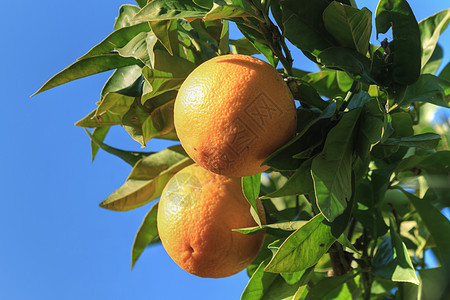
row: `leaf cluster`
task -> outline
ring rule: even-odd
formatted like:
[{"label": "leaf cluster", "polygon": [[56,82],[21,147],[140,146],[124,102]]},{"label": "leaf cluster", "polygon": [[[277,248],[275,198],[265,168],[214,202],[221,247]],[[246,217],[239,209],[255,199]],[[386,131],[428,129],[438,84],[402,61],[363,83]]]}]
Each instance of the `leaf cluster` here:
[{"label": "leaf cluster", "polygon": [[[126,151],[103,143],[111,126],[121,125],[129,135],[143,146],[152,138],[177,140],[173,122],[173,103],[181,83],[195,67],[214,56],[232,53],[251,55],[260,54],[275,67],[281,64],[280,70],[297,102],[298,123],[296,136],[266,159],[263,164],[270,167],[269,172],[243,178],[243,191],[250,203],[258,227],[235,229],[245,235],[265,229],[267,236],[264,247],[259,256],[247,269],[250,279],[241,299],[382,299],[443,295],[450,275],[450,222],[440,211],[450,206],[450,180],[449,121],[434,125],[426,119],[427,114],[438,107],[448,110],[450,98],[450,63],[441,68],[443,51],[437,40],[449,23],[450,8],[418,22],[406,0],[380,0],[374,15],[368,8],[358,8],[353,0],[169,0],[138,0],[137,5],[122,5],[113,32],[79,59],[53,77],[39,89],[38,93],[73,80],[110,70],[114,70],[102,89],[97,108],[75,124],[85,128],[91,140],[92,160],[100,148],[123,159],[133,167],[125,183],[100,204],[104,208],[121,211],[137,208],[156,200],[171,176],[192,162],[179,144],[156,153]],[[159,241],[156,225],[157,202],[149,211],[137,233],[132,252],[132,266],[148,245]],[[315,73],[294,68],[291,51],[299,51],[319,67]],[[262,225],[256,213],[256,200],[262,199],[267,215],[267,225]],[[428,250],[437,256],[440,266],[429,269],[423,255]],[[233,22],[244,36],[238,40],[229,39],[229,22]],[[371,44],[372,22],[375,26],[379,45]],[[379,38],[390,31],[390,38]]]}]

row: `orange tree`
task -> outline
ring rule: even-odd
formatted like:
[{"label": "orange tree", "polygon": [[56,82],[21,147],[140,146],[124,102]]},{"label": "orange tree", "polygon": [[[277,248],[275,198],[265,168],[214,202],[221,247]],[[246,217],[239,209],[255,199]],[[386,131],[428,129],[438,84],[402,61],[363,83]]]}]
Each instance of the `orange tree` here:
[{"label": "orange tree", "polygon": [[[179,144],[156,153],[124,151],[103,142],[111,126],[121,125],[131,137],[143,146],[151,139],[177,140],[173,119],[174,100],[183,81],[197,65],[216,56],[230,53],[249,55],[262,54],[273,67],[278,67],[296,102],[298,123],[295,137],[270,155],[263,163],[268,169],[265,173],[242,177],[243,191],[253,210],[259,197],[264,205],[267,223],[251,228],[238,229],[243,235],[265,230],[265,243],[259,255],[247,269],[250,278],[241,299],[351,299],[405,298],[409,295],[439,298],[444,296],[450,272],[450,223],[440,211],[450,205],[449,172],[450,158],[448,124],[432,126],[425,114],[436,106],[449,107],[450,89],[450,65],[445,66],[438,76],[443,53],[437,39],[449,22],[450,8],[418,22],[406,0],[380,0],[375,12],[358,8],[353,0],[152,0],[137,0],[137,5],[122,5],[114,26],[115,31],[72,64],[45,83],[38,93],[73,80],[109,70],[115,70],[102,89],[97,108],[75,124],[88,130],[94,157],[100,148],[123,159],[133,167],[125,183],[99,205],[107,209],[125,211],[145,205],[158,198],[171,176],[193,162]],[[132,266],[149,244],[159,242],[156,225],[157,205],[153,205],[145,217],[132,246]],[[318,72],[309,72],[293,67],[292,51],[300,51],[318,66]],[[373,17],[377,34],[390,31],[390,37],[377,45],[370,43]],[[424,258],[425,250],[433,251],[439,261],[438,267],[429,268]],[[243,35],[243,39],[229,39],[229,22],[234,23]],[[294,46],[287,48],[287,40]]]}]

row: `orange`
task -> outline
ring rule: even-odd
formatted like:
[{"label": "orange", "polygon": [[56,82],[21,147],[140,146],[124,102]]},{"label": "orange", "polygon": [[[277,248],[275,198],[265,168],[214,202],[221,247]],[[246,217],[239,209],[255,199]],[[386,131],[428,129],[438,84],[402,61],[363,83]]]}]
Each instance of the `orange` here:
[{"label": "orange", "polygon": [[[250,206],[242,192],[240,178],[230,178],[210,172],[195,163],[181,170],[168,182],[161,196],[158,209],[157,222],[159,236],[165,249],[172,259],[182,268],[192,274],[202,277],[218,278],[230,276],[244,269],[255,259],[261,248],[264,237],[264,231],[253,235],[246,235],[232,230],[234,229],[257,226],[250,212]],[[265,219],[262,206],[258,209],[262,223]]]},{"label": "orange", "polygon": [[176,131],[182,146],[190,157],[201,166],[215,173],[233,177],[249,176],[267,170],[267,166],[261,166],[262,162],[277,149],[294,137],[296,129],[296,110],[292,94],[280,75],[271,65],[256,58],[244,55],[226,55],[216,57],[205,62],[192,71],[181,86],[174,104],[174,120]]}]

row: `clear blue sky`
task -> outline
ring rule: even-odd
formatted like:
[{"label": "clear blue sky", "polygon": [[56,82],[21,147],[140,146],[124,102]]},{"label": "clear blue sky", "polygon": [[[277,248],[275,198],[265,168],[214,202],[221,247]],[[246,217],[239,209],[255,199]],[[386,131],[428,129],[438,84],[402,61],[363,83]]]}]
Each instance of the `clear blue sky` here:
[{"label": "clear blue sky", "polygon": [[[0,56],[2,70],[0,77],[2,112],[0,127],[2,142],[0,149],[0,299],[14,300],[91,299],[238,299],[248,280],[246,272],[224,279],[202,279],[188,274],[173,263],[160,245],[146,250],[133,271],[130,271],[130,252],[135,233],[150,206],[123,213],[112,212],[98,207],[98,203],[122,184],[130,171],[130,167],[119,159],[101,151],[94,163],[90,162],[90,144],[84,130],[73,125],[94,108],[102,86],[109,74],[101,74],[62,86],[34,97],[29,98],[48,78],[68,65],[109,34],[122,1],[118,0],[28,1],[7,1],[3,3]],[[411,1],[418,20],[448,7],[443,0]],[[140,146],[129,138],[123,129],[115,128],[107,138],[107,143],[129,150],[138,150]],[[446,64],[450,59],[450,28],[441,43],[444,47]],[[296,67],[313,70],[297,51],[294,55]],[[148,144],[149,151],[157,151],[166,147],[163,143],[155,141]],[[366,6],[374,12],[377,1],[356,1],[360,7]],[[234,31],[232,37],[240,36]]]}]

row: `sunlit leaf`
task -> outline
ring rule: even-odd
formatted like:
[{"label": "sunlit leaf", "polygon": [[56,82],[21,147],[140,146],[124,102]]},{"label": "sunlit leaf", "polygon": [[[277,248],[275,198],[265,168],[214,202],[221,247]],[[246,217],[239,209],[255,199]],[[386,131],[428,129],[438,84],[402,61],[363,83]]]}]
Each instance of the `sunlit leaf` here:
[{"label": "sunlit leaf", "polygon": [[312,266],[325,254],[336,239],[331,232],[331,226],[325,223],[324,215],[320,214],[314,217],[306,224],[289,236],[278,249],[272,259],[266,267],[264,271],[271,272],[297,272]]},{"label": "sunlit leaf", "polygon": [[159,197],[166,184],[173,175],[185,167],[193,163],[184,151],[181,146],[177,145],[165,149],[157,153],[152,154],[140,160],[134,167],[125,183],[102,202],[100,204],[101,207],[112,210],[119,211],[127,211],[144,205]]},{"label": "sunlit leaf", "polygon": [[178,55],[179,50],[178,43],[178,33],[177,29],[178,25],[177,20],[172,19],[170,20],[160,20],[148,22],[150,26],[152,31],[161,43],[171,55]]},{"label": "sunlit leaf", "polygon": [[398,234],[391,221],[390,228],[390,237],[386,237],[378,247],[378,248],[373,259],[373,271],[377,276],[397,282],[409,282],[418,285],[419,281],[417,277],[406,247]]},{"label": "sunlit leaf", "polygon": [[448,234],[450,231],[450,222],[438,209],[427,202],[402,189],[402,190],[406,195],[416,209],[428,230],[429,230],[431,234],[439,252],[442,265],[450,275],[450,239],[448,239]]},{"label": "sunlit leaf", "polygon": [[251,212],[253,217],[258,225],[261,226],[261,221],[258,212],[258,207],[256,203],[258,197],[259,197],[261,178],[261,173],[260,173],[250,176],[246,176],[242,178],[242,190],[245,197],[250,204],[251,206]]},{"label": "sunlit leaf", "polygon": [[132,249],[131,266],[131,270],[147,246],[153,242],[158,236],[157,221],[158,201],[148,212],[144,218],[137,232],[133,244]]},{"label": "sunlit leaf", "polygon": [[276,67],[278,63],[278,59],[276,59],[271,48],[267,43],[263,34],[260,32],[254,29],[239,23],[235,23],[240,31],[253,45],[267,60],[273,67]]},{"label": "sunlit leaf", "polygon": [[450,20],[450,9],[446,9],[435,14],[419,22],[419,27],[421,35],[422,51],[422,68],[428,62],[432,55],[435,50],[436,45],[440,35],[446,28]]},{"label": "sunlit leaf", "polygon": [[111,53],[109,54],[104,54],[83,59],[77,61],[55,75],[42,86],[34,95],[71,81],[117,68],[133,65],[140,65],[139,61],[130,57],[122,57],[116,53]]},{"label": "sunlit leaf", "polygon": [[328,277],[324,278],[315,284],[313,288],[309,292],[306,298],[307,300],[320,299],[326,300],[327,299],[352,299],[352,293],[348,286],[348,282],[354,279],[356,274],[352,273],[348,273],[340,276]]},{"label": "sunlit leaf", "polygon": [[[102,127],[98,127],[93,129],[92,134],[93,139],[94,139],[100,142],[103,142],[108,132],[109,132],[110,126],[104,126]],[[92,156],[91,161],[94,161],[100,147],[97,143],[92,140],[91,141],[91,152]]]},{"label": "sunlit leaf", "polygon": [[135,5],[125,4],[120,7],[118,17],[117,17],[114,25],[114,29],[118,30],[118,29],[126,27],[134,24],[136,23],[130,20],[136,15],[136,14],[140,9],[136,6]]},{"label": "sunlit leaf", "polygon": [[181,18],[193,18],[204,17],[208,11],[207,9],[201,7],[196,5],[192,0],[155,0],[150,2],[144,7],[134,16],[133,20],[140,21],[146,21],[165,20]]},{"label": "sunlit leaf", "polygon": [[90,113],[85,117],[79,121],[75,123],[76,126],[88,128],[93,128],[107,126],[117,125],[121,125],[122,123],[122,118],[120,115],[114,114],[108,111],[106,111],[100,115],[96,117],[97,110],[96,109]]}]

